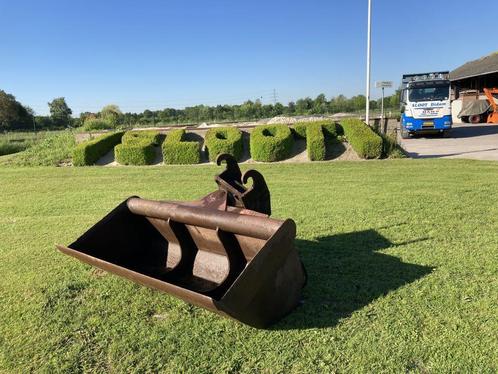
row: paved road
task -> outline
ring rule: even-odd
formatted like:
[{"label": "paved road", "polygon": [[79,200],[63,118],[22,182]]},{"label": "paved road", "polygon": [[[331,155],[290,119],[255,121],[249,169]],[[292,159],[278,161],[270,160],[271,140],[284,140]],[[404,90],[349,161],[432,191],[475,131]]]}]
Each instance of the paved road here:
[{"label": "paved road", "polygon": [[446,158],[463,158],[485,160],[494,160],[498,161],[498,124],[479,124],[475,125],[469,124],[455,124],[449,138],[443,138],[439,136],[428,136],[405,139],[400,139],[401,144],[410,157],[417,158],[433,158],[437,157]]}]

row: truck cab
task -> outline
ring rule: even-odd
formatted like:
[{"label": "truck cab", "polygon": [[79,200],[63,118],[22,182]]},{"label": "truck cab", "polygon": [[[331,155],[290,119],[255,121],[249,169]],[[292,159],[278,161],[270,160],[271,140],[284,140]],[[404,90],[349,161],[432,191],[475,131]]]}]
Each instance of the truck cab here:
[{"label": "truck cab", "polygon": [[448,133],[452,127],[451,104],[451,87],[449,79],[449,72],[433,72],[435,73],[413,74],[403,75],[402,82],[400,102],[401,108],[401,118],[400,122],[401,132],[401,137],[405,139],[411,135],[427,133],[438,133],[444,135]]}]

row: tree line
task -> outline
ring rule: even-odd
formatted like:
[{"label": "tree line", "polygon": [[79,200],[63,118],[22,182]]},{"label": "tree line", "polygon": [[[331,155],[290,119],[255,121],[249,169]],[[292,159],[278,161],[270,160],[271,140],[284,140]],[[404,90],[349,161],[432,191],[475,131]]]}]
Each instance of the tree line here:
[{"label": "tree line", "polygon": [[12,95],[0,89],[0,131],[33,130],[42,128],[45,129],[60,129],[68,127],[74,123],[74,119],[71,117],[72,111],[67,104],[63,97],[53,99],[48,105],[51,116],[37,116],[31,108],[22,104]]},{"label": "tree line", "polygon": [[[264,104],[259,100],[248,100],[242,104],[232,105],[218,105],[214,106],[200,105],[186,107],[182,109],[168,108],[153,111],[147,109],[140,113],[123,112],[115,105],[107,105],[98,112],[82,112],[79,117],[72,117],[72,110],[67,104],[64,97],[55,98],[48,104],[50,116],[37,116],[32,109],[18,102],[14,96],[0,90],[0,131],[61,129],[69,127],[78,127],[87,124],[99,122],[99,126],[114,128],[121,126],[144,126],[180,123],[194,123],[216,121],[232,121],[255,120],[282,115],[312,115],[362,112],[366,104],[366,98],[363,94],[348,98],[343,95],[339,95],[328,100],[323,93],[314,98],[307,97],[285,105],[278,102],[274,104]],[[387,110],[399,110],[399,94],[397,91],[394,95],[386,97],[384,105]],[[380,109],[380,99],[370,103],[372,110]]]}]

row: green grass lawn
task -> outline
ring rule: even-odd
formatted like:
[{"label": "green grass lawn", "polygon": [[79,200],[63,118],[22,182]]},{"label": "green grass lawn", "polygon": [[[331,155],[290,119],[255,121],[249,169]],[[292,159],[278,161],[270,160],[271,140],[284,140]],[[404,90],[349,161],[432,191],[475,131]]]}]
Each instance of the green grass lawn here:
[{"label": "green grass lawn", "polygon": [[255,165],[266,177],[272,196],[273,217],[295,219],[298,229],[296,245],[309,273],[309,282],[304,291],[304,304],[269,330],[257,330],[187,304],[179,300],[94,269],[54,250],[55,243],[69,244],[130,194],[153,199],[196,199],[215,189],[213,175],[220,170],[215,165],[105,168],[0,168],[0,372],[183,372],[203,373],[220,372],[372,372],[453,372],[494,373],[498,371],[498,163],[457,160],[392,160],[388,161]]}]

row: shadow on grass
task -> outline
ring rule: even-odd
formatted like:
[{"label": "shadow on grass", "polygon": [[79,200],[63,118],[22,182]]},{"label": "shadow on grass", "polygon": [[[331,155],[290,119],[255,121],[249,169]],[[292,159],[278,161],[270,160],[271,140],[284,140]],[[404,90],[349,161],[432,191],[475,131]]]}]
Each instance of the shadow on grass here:
[{"label": "shadow on grass", "polygon": [[[401,262],[399,258],[376,252],[376,251],[398,245],[403,245],[409,243],[394,244],[374,230],[363,231],[318,238],[316,241],[296,240],[296,244],[308,273],[308,283],[304,290],[304,303],[279,323],[273,326],[272,329],[281,330],[333,327],[342,319],[348,317],[355,311],[364,307],[376,299],[402,286],[410,283],[430,273],[434,268]],[[415,241],[423,241],[428,239],[423,238]]]}]

